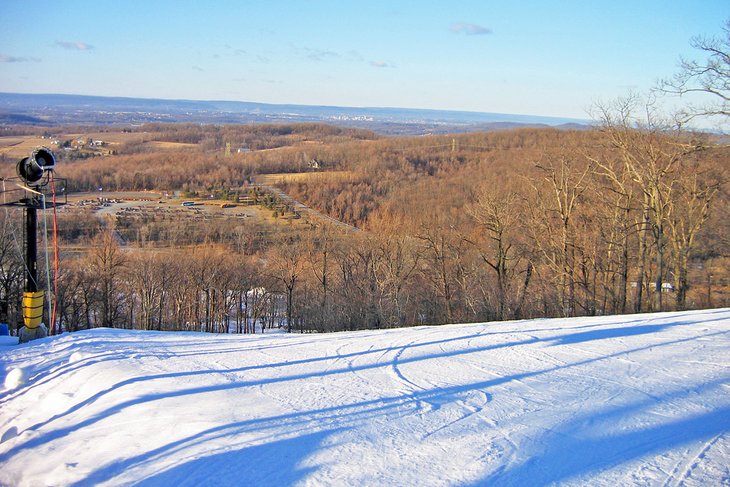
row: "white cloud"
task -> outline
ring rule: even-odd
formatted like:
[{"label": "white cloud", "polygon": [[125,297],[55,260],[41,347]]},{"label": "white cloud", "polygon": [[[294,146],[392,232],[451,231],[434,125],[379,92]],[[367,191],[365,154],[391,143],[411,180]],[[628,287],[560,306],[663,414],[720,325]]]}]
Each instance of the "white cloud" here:
[{"label": "white cloud", "polygon": [[492,33],[491,29],[478,25],[469,23],[459,22],[451,25],[450,30],[451,32],[459,34],[474,35],[487,35]]},{"label": "white cloud", "polygon": [[65,49],[70,50],[86,51],[93,50],[94,46],[91,45],[84,42],[76,41],[56,41],[56,45]]},{"label": "white cloud", "polygon": [[12,56],[0,54],[0,63],[13,63],[36,62],[42,61],[38,58],[31,57],[31,58],[24,57]]},{"label": "white cloud", "polygon": [[307,58],[311,60],[318,61],[323,61],[328,59],[332,59],[340,57],[339,53],[329,50],[325,50],[305,47],[304,50]]}]

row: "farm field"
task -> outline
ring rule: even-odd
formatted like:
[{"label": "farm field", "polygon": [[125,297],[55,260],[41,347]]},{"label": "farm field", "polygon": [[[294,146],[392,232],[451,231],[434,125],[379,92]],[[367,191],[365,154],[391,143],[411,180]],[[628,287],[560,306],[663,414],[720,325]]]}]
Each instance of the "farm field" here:
[{"label": "farm field", "polygon": [[352,179],[356,174],[352,171],[329,171],[325,172],[309,171],[307,172],[279,173],[275,174],[262,174],[256,176],[256,181],[262,184],[275,186],[280,183],[300,182],[325,177],[330,180],[334,180],[347,181]]},{"label": "farm field", "polygon": [[19,159],[28,156],[36,147],[47,145],[49,141],[38,136],[8,136],[6,137],[0,137],[0,155]]}]

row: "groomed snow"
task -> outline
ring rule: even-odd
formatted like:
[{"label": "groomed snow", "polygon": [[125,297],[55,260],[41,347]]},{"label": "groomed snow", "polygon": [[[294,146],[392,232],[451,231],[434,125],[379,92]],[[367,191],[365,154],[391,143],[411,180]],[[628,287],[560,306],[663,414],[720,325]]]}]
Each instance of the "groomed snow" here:
[{"label": "groomed snow", "polygon": [[205,485],[396,485],[400,486],[479,485],[728,485],[730,481],[730,309],[693,312],[443,326],[333,334],[239,336],[98,329],[42,339],[22,346],[0,341],[0,436],[0,484],[9,486],[88,485],[200,486]]}]

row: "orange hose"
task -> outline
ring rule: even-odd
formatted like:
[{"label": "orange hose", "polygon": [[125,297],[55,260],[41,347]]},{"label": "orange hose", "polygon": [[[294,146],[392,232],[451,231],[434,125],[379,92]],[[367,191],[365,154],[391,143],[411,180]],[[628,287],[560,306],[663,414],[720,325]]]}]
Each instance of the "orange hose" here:
[{"label": "orange hose", "polygon": [[53,171],[50,171],[50,178],[52,194],[53,210],[53,225],[54,247],[54,291],[51,324],[51,334],[57,331],[56,328],[56,317],[58,294],[59,255],[57,224],[56,199],[55,183],[54,182]]}]

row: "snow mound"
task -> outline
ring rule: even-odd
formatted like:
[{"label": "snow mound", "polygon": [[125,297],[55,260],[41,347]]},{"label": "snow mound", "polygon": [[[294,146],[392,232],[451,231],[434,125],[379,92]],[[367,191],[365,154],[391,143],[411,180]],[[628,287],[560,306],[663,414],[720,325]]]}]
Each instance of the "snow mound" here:
[{"label": "snow mound", "polygon": [[[12,390],[0,392],[0,485],[135,485],[156,486],[179,485],[500,485],[722,485],[730,483],[730,309],[691,312],[442,326],[332,334],[240,336],[99,329],[53,337],[0,352],[0,368],[17,375]],[[26,373],[34,380],[19,388]]]},{"label": "snow mound", "polygon": [[6,390],[13,390],[18,388],[23,385],[27,382],[27,375],[25,371],[21,368],[12,368],[7,374],[4,381],[4,386]]},{"label": "snow mound", "polygon": [[84,354],[80,352],[76,352],[72,353],[69,358],[69,363],[74,363],[79,362],[85,358]]}]

